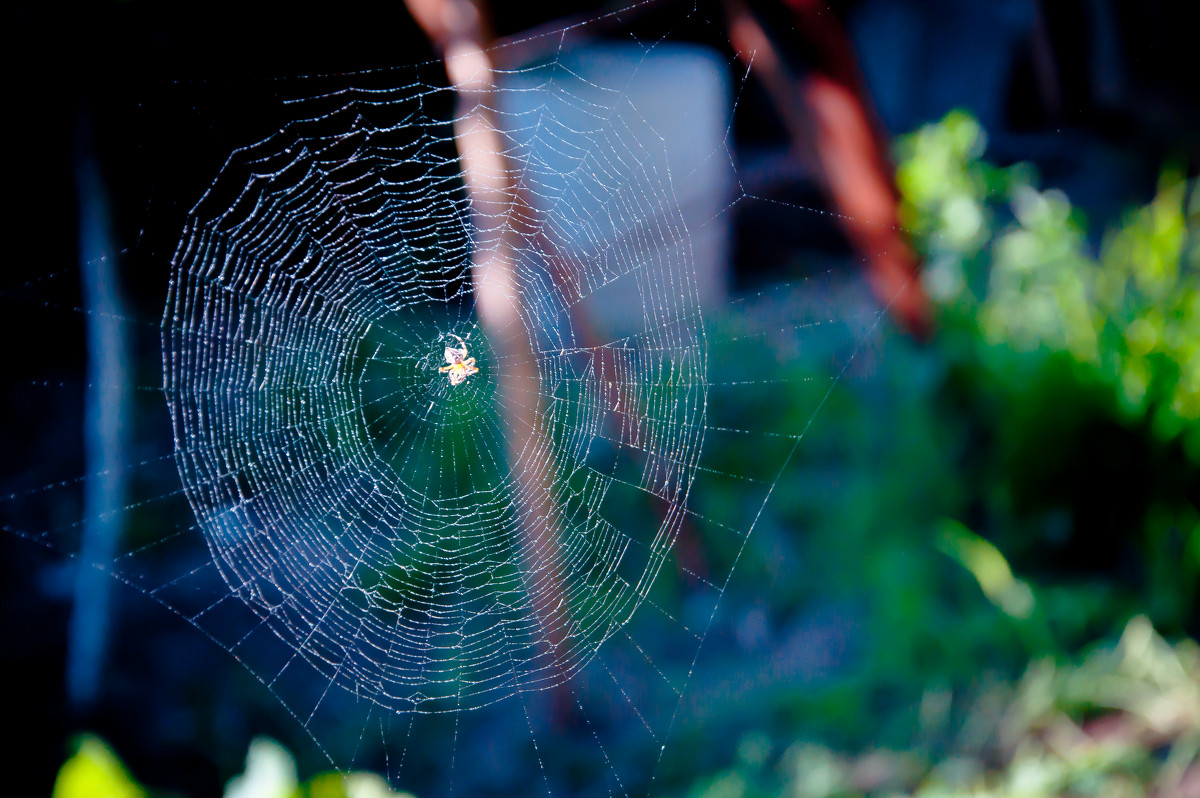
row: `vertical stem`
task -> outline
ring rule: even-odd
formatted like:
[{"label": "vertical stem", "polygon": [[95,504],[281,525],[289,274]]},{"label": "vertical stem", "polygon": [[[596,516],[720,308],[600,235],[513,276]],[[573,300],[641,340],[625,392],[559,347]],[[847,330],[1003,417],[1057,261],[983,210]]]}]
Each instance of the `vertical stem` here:
[{"label": "vertical stem", "polygon": [[77,708],[84,709],[96,701],[104,664],[110,609],[110,579],[105,569],[112,561],[123,532],[126,485],[121,467],[127,399],[126,380],[127,342],[121,323],[123,308],[117,277],[107,195],[91,145],[91,130],[86,116],[79,122],[75,174],[78,198],[80,272],[83,306],[86,310],[87,382],[85,388],[84,443],[88,477],[84,482],[84,522],[68,637],[67,689],[70,700]]},{"label": "vertical stem", "polygon": [[558,537],[560,525],[554,494],[556,467],[552,442],[544,425],[542,386],[531,332],[525,326],[523,291],[515,265],[521,242],[534,234],[534,213],[505,154],[506,147],[492,110],[495,86],[493,68],[486,49],[491,39],[481,7],[471,0],[407,0],[410,11],[443,53],[447,74],[459,97],[455,133],[476,234],[473,244],[472,280],[477,312],[502,369],[496,373],[505,421],[508,461],[517,485],[526,586],[554,672],[560,670],[560,650],[572,622],[563,584],[566,567]]}]

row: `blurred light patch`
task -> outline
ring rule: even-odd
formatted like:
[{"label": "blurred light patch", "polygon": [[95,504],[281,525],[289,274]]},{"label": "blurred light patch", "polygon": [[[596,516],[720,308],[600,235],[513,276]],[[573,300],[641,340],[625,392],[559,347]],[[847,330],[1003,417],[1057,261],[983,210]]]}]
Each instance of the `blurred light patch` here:
[{"label": "blurred light patch", "polygon": [[246,759],[245,771],[229,781],[223,798],[287,798],[295,793],[298,783],[295,759],[283,746],[271,739],[260,737],[251,742]]},{"label": "blurred light patch", "polygon": [[100,796],[107,798],[143,798],[147,795],[133,780],[118,757],[106,743],[91,734],[80,738],[76,751],[64,764],[58,773],[52,793],[52,798],[96,798]]},{"label": "blurred light patch", "polygon": [[937,547],[969,571],[976,580],[987,598],[1004,613],[1016,619],[1026,619],[1032,614],[1035,604],[1032,591],[1027,583],[1015,578],[1007,561],[995,546],[969,530],[959,522],[948,519],[943,522],[937,538]]}]

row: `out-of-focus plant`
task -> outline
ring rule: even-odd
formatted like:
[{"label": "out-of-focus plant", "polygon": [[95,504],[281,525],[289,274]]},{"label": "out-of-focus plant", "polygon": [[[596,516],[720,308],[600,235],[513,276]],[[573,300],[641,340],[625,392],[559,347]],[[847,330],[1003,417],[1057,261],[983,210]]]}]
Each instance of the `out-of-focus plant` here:
[{"label": "out-of-focus plant", "polygon": [[[736,638],[769,653],[771,666],[745,675],[758,686],[721,713],[720,734],[698,730],[687,744],[707,753],[683,794],[696,798],[911,793],[934,795],[1178,794],[1171,782],[1196,754],[1196,647],[1187,640],[1170,649],[1151,627],[1174,639],[1194,635],[1200,620],[1200,419],[1195,412],[1200,276],[1200,192],[1168,168],[1153,199],[1098,234],[1063,191],[1041,189],[1032,165],[993,166],[984,159],[986,135],[968,114],[954,113],[902,140],[897,147],[905,220],[927,261],[925,284],[941,315],[940,333],[924,347],[889,338],[882,358],[866,350],[822,408],[739,558],[738,577],[722,599]],[[721,424],[750,428],[756,413],[792,413],[801,429],[827,382],[808,339],[760,399]],[[715,516],[741,499],[734,488],[697,497],[699,512]],[[737,473],[747,453],[713,446],[705,452],[717,467]],[[738,335],[713,328],[714,359],[736,360]],[[1167,706],[1187,707],[1188,724],[1173,728],[1150,718]],[[733,321],[777,330],[768,306]],[[1079,664],[1081,651],[1098,641],[1110,644]],[[1168,687],[1147,674],[1174,674]]]},{"label": "out-of-focus plant", "polygon": [[1132,416],[1150,415],[1156,433],[1165,439],[1182,436],[1194,461],[1200,456],[1200,183],[1189,188],[1180,171],[1169,168],[1161,174],[1157,196],[1105,235],[1098,257],[1089,253],[1085,219],[1061,190],[1037,190],[1034,171],[1025,163],[1001,170],[982,160],[987,135],[967,113],[955,112],[899,141],[897,180],[904,198],[903,217],[930,257],[926,278],[928,290],[949,312],[976,320],[988,343],[1018,351],[1062,352],[1091,367],[1119,390],[1124,409]]},{"label": "out-of-focus plant", "polygon": [[[380,775],[367,772],[329,772],[317,774],[302,784],[299,780],[294,756],[285,748],[270,738],[260,737],[252,740],[247,754],[244,772],[230,779],[224,792],[224,798],[411,798],[410,794],[394,792]],[[93,735],[85,735],[78,741],[75,751],[61,767],[54,787],[53,798],[146,798],[148,792],[133,779],[112,749],[101,739]]]},{"label": "out-of-focus plant", "polygon": [[144,798],[146,793],[132,778],[119,758],[103,740],[92,735],[84,735],[76,741],[74,751],[59,770],[52,793],[52,798],[93,798],[100,795],[109,798]]},{"label": "out-of-focus plant", "polygon": [[244,772],[227,782],[224,798],[291,798],[297,794],[299,782],[294,758],[286,748],[271,739],[259,737],[251,741],[246,758]]},{"label": "out-of-focus plant", "polygon": [[898,183],[904,198],[904,217],[927,256],[926,288],[940,305],[946,330],[940,343],[970,396],[963,400],[1001,462],[992,480],[988,533],[1024,562],[1040,557],[1060,571],[1064,564],[1115,570],[1132,549],[1139,551],[1156,619],[1178,629],[1195,628],[1200,587],[1200,365],[1200,184],[1189,185],[1180,171],[1169,167],[1161,175],[1156,196],[1100,236],[1089,236],[1086,219],[1061,190],[1039,190],[1035,172],[1027,163],[999,169],[982,160],[987,135],[967,113],[955,112],[899,141]]},{"label": "out-of-focus plant", "polygon": [[739,745],[736,765],[697,784],[688,798],[748,798],[752,796],[843,797],[877,794],[907,794],[923,798],[951,798],[973,796],[1048,798],[1061,795],[1186,796],[1200,788],[1200,649],[1192,640],[1171,646],[1155,633],[1146,617],[1133,618],[1116,645],[1099,647],[1072,664],[1057,664],[1051,657],[1033,661],[1018,682],[983,685],[973,693],[960,730],[950,744],[936,751],[920,746],[904,751],[880,749],[853,755],[841,754],[822,742],[796,741],[775,754],[770,739],[761,733],[748,734]]}]

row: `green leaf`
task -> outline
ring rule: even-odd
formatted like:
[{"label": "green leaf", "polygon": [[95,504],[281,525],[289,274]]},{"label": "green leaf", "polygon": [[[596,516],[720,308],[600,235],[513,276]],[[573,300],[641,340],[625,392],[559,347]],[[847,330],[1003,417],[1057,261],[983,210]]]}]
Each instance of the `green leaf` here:
[{"label": "green leaf", "polygon": [[132,778],[118,757],[104,741],[93,735],[85,735],[79,739],[76,751],[60,768],[53,789],[52,798],[143,798],[147,794]]}]

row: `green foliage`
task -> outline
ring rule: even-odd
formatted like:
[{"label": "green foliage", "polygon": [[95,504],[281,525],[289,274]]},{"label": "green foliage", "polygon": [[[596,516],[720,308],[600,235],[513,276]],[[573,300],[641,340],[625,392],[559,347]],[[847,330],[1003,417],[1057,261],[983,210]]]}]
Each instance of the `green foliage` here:
[{"label": "green foliage", "polygon": [[937,547],[955,560],[972,574],[989,600],[1004,613],[1016,619],[1029,618],[1034,608],[1034,599],[1028,584],[1014,577],[1008,563],[994,545],[976,535],[958,522],[946,520],[936,543]]},{"label": "green foliage", "polygon": [[[1033,570],[1102,572],[1113,569],[1111,558],[1136,552],[1154,621],[1180,631],[1195,623],[1200,577],[1200,517],[1196,509],[1200,479],[1200,185],[1189,185],[1175,168],[1164,169],[1155,198],[1100,236],[1090,237],[1085,219],[1062,191],[1038,189],[1034,169],[1024,164],[1000,170],[981,159],[987,137],[970,116],[957,112],[900,140],[898,181],[904,196],[904,214],[929,262],[925,283],[942,310],[945,332],[938,341],[952,374],[945,391],[967,423],[1000,457],[988,463],[989,452],[975,455],[973,465],[986,469],[991,493],[985,496],[987,535]],[[1085,548],[1108,549],[1111,560]]]},{"label": "green foliage", "polygon": [[903,216],[930,259],[925,285],[953,323],[976,328],[985,341],[1008,355],[1063,353],[1086,367],[1118,396],[1127,422],[1147,416],[1160,440],[1182,439],[1192,460],[1200,460],[1200,251],[1200,184],[1189,188],[1181,173],[1169,167],[1161,176],[1157,197],[1105,234],[1098,256],[1091,254],[1085,220],[1061,190],[1038,190],[1034,170],[1025,163],[1002,170],[981,160],[987,138],[974,120],[960,111],[899,141],[897,180],[904,196]]},{"label": "green foliage", "polygon": [[[720,735],[768,740],[769,756],[762,762],[726,747],[726,768],[696,778],[686,796],[857,795],[907,791],[922,795],[1140,794],[1169,788],[1196,754],[1196,653],[1190,641],[1170,648],[1152,629],[1181,638],[1200,625],[1200,417],[1197,410],[1200,335],[1200,191],[1168,167],[1153,199],[1099,234],[1062,191],[1042,188],[1028,163],[999,168],[983,160],[987,137],[972,118],[958,111],[898,142],[904,221],[926,259],[925,285],[939,312],[939,333],[924,347],[891,337],[881,358],[864,351],[811,427],[746,547],[722,608],[729,617],[761,601],[770,605],[776,658],[794,646],[820,647],[821,633],[787,638],[819,621],[848,632],[828,673],[770,680],[751,672],[758,692],[741,694]],[[714,423],[747,430],[767,411],[784,415],[789,429],[803,428],[830,376],[807,338],[762,396]],[[746,500],[733,489],[700,494],[701,513],[717,518]],[[733,447],[705,453],[719,468],[745,474],[745,453]],[[1188,706],[1188,722],[1171,727],[1146,715],[1165,705]],[[713,329],[713,362],[737,362],[723,329]],[[693,747],[713,761],[720,737],[696,732]],[[1081,650],[1120,637],[1122,642],[1081,658]]]},{"label": "green foliage", "polygon": [[[385,780],[377,774],[364,772],[328,772],[317,774],[302,784],[298,778],[295,759],[287,749],[270,738],[260,737],[252,740],[247,754],[244,772],[230,779],[226,786],[223,798],[412,798],[409,794],[392,791]],[[131,777],[117,756],[105,742],[93,735],[85,735],[79,741],[76,751],[61,767],[54,787],[53,798],[146,798],[148,792]]]},{"label": "green foliage", "polygon": [[[736,762],[727,770],[698,781],[688,798],[749,798],[786,795],[819,798],[881,794],[909,794],[920,798],[981,796],[1038,798],[1064,795],[1116,795],[1183,794],[1185,780],[1200,777],[1194,765],[1200,752],[1200,649],[1191,640],[1171,646],[1158,636],[1143,616],[1129,622],[1117,645],[1096,647],[1073,663],[1059,664],[1049,658],[1036,659],[1016,682],[999,681],[983,685],[959,700],[966,705],[958,731],[949,744],[936,748],[918,744],[906,750],[880,748],[855,755],[844,755],[822,743],[802,739],[774,752],[770,739],[760,732],[748,733],[739,744]],[[946,711],[951,698],[932,689],[923,698],[921,712],[927,722]]]},{"label": "green foliage", "polygon": [[60,768],[52,793],[52,798],[95,798],[100,795],[109,798],[143,798],[147,794],[131,777],[118,757],[104,741],[92,735],[84,735],[77,741],[74,752]]}]

